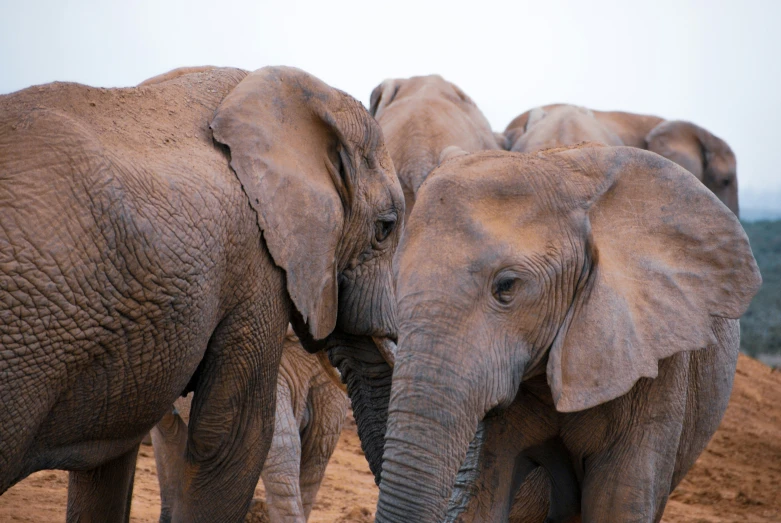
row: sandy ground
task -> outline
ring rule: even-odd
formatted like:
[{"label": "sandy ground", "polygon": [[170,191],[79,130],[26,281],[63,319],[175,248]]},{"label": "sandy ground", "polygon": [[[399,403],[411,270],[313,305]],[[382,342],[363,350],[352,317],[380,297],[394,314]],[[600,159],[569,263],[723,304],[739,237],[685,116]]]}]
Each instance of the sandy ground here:
[{"label": "sandy ground", "polygon": [[[706,450],[670,499],[663,521],[669,523],[781,522],[781,371],[774,371],[757,361],[741,355],[732,398],[723,423]],[[363,523],[372,521],[377,491],[361,450],[353,419],[349,418],[328,469],[310,520],[314,523]],[[0,497],[0,522],[63,522],[67,497],[67,473],[59,471],[42,471],[31,476]],[[152,448],[142,446],[137,466],[131,521],[136,523],[157,521],[159,510],[158,487]],[[264,497],[261,483],[256,492],[256,498]]]}]

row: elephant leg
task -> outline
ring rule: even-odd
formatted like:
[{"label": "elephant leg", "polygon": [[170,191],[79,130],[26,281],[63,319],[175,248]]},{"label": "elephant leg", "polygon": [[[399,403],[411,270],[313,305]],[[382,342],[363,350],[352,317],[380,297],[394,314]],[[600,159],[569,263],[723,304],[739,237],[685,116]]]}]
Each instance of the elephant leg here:
[{"label": "elephant leg", "polygon": [[509,516],[509,523],[544,523],[549,510],[552,491],[550,478],[545,469],[541,467],[536,467],[522,483],[514,497]]},{"label": "elephant leg", "polygon": [[299,484],[299,471],[301,464],[301,444],[298,426],[293,409],[291,392],[285,380],[279,379],[277,391],[277,401],[273,440],[262,473],[263,482],[266,490],[266,502],[270,520],[275,523],[284,521],[300,523],[306,521]]},{"label": "elephant leg", "polygon": [[[644,448],[629,443],[615,445],[603,454],[587,459],[586,464],[582,500],[582,519],[584,523],[593,523],[607,521],[641,523],[648,523],[660,521],[669,493],[669,486],[672,479],[675,455],[665,457],[660,449]],[[616,464],[616,460],[631,455],[631,463]]]},{"label": "elephant leg", "polygon": [[302,498],[305,516],[309,517],[329,461],[337,445],[347,412],[347,398],[332,382],[328,381],[311,389],[307,407],[310,411],[310,421],[302,437],[302,453],[300,479]]},{"label": "elephant leg", "polygon": [[[273,435],[277,376],[289,312],[283,304],[277,303],[265,310],[251,307],[234,312],[222,321],[213,335],[201,364],[195,389],[189,423],[183,489],[180,501],[174,503],[172,522],[238,522],[243,520],[251,502]],[[285,312],[268,321],[268,310]]]},{"label": "elephant leg", "polygon": [[187,443],[187,426],[176,411],[169,411],[163,418],[150,432],[154,451],[161,496],[161,508],[160,523],[166,523],[171,521],[175,501],[181,496],[182,480],[185,463],[185,454]]},{"label": "elephant leg", "polygon": [[69,476],[67,511],[66,522],[71,523],[82,523],[107,521],[124,522],[129,522],[136,459],[139,445],[136,445],[128,452],[96,468],[85,471],[70,471]]},{"label": "elephant leg", "polygon": [[[553,521],[565,521],[568,503],[560,507],[565,510],[557,511],[559,498],[553,506],[549,500],[554,492],[560,498],[569,500],[579,495],[574,471],[569,478],[558,473],[566,469],[567,457],[563,448],[555,441],[559,428],[556,412],[523,387],[514,402],[505,410],[486,417],[478,427],[475,439],[470,445],[466,460],[457,478],[446,521],[506,521],[511,517],[513,522],[541,523],[550,515]],[[514,503],[520,490],[525,495],[521,503]],[[552,479],[554,467],[560,486],[554,485]]]},{"label": "elephant leg", "polygon": [[[618,437],[585,458],[582,491],[582,519],[584,523],[608,521],[625,522],[659,522],[671,491],[678,448],[681,438],[687,394],[688,354],[679,354],[660,363],[658,376],[654,379],[641,379],[630,393],[604,406],[600,415],[613,420],[623,420]],[[585,413],[577,420],[594,431],[594,419],[583,419],[590,413]]]}]

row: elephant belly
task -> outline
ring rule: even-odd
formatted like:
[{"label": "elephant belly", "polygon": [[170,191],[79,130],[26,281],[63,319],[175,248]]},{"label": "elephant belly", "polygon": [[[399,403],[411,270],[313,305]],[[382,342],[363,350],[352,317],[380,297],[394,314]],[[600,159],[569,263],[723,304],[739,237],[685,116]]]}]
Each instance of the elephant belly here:
[{"label": "elephant belly", "polygon": [[[199,279],[183,277],[180,269],[167,262],[149,247],[145,253],[147,267],[107,264],[99,257],[57,272],[40,267],[18,272],[6,287],[14,291],[5,295],[0,287],[0,298],[27,305],[7,308],[0,317],[0,395],[11,400],[0,414],[0,462],[13,478],[43,468],[87,469],[128,450],[155,424],[182,391],[204,355],[211,335],[219,319],[219,304],[212,273],[204,272]],[[52,292],[44,296],[41,289]]]},{"label": "elephant belly", "polygon": [[154,426],[183,390],[205,353],[210,333],[203,332],[198,336],[171,343],[166,338],[178,335],[174,328],[156,330],[158,340],[115,345],[82,369],[65,388],[39,428],[28,454],[30,462],[38,463],[38,468],[50,468],[87,469],[112,457],[122,454],[134,445]]}]

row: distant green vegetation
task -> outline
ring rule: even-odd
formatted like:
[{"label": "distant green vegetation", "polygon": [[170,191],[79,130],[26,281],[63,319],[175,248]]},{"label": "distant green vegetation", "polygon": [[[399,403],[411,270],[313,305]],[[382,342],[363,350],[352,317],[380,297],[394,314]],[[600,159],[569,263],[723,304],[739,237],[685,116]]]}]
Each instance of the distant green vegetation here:
[{"label": "distant green vegetation", "polygon": [[749,355],[756,356],[760,354],[781,354],[781,221],[759,221],[742,224],[748,236],[763,278],[763,285],[751,304],[748,310],[741,319],[741,350]]}]

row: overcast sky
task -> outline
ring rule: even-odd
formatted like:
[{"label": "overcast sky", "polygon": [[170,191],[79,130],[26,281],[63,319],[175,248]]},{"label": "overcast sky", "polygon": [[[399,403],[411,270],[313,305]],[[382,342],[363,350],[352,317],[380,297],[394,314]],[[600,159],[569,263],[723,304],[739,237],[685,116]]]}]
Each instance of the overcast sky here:
[{"label": "overcast sky", "polygon": [[251,69],[280,64],[298,66],[367,103],[372,89],[385,78],[437,73],[457,84],[476,101],[496,130],[502,130],[515,115],[535,106],[566,101],[602,110],[616,109],[691,120],[730,142],[738,158],[741,207],[781,209],[781,147],[776,136],[781,125],[781,0],[623,2],[619,1],[545,1],[471,2],[410,0],[392,2],[263,0],[250,1],[82,0],[0,0],[0,94],[55,80],[75,81],[97,86],[127,86],[176,67],[190,65],[228,65]]}]

